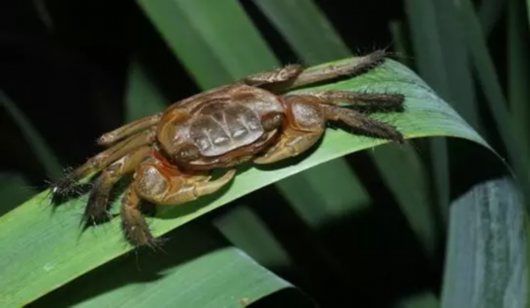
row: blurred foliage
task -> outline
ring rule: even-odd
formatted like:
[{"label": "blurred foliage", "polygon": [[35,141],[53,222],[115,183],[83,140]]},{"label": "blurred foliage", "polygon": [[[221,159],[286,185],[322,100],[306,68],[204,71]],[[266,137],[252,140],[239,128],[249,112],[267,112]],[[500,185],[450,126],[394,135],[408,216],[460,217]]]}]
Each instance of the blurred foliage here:
[{"label": "blurred foliage", "polygon": [[[2,63],[0,126],[3,140],[0,180],[0,226],[3,249],[1,307],[26,305],[21,299],[36,299],[30,306],[84,306],[275,307],[331,307],[361,305],[372,307],[526,307],[528,303],[528,212],[530,201],[530,126],[528,102],[529,0],[449,0],[358,1],[352,9],[347,1],[285,0],[162,0],[69,2],[62,0],[37,0],[2,4],[0,36]],[[153,227],[168,239],[166,252],[132,251],[120,242],[116,223],[77,239],[76,227],[84,198],[51,212],[39,191],[59,175],[63,166],[75,166],[99,150],[93,142],[100,134],[129,121],[162,109],[172,102],[252,73],[295,62],[313,66],[385,48],[394,59],[412,68],[437,95],[413,87],[422,83],[397,65],[338,87],[391,91],[397,81],[415,81],[396,90],[423,97],[412,104],[411,118],[395,118],[396,124],[409,132],[409,137],[438,137],[413,139],[404,146],[382,145],[333,131],[304,163],[264,173],[250,170],[218,200],[199,203],[201,210],[158,222]],[[442,101],[447,102],[502,158],[488,150],[473,131],[459,127]],[[423,100],[431,115],[422,114],[419,102]],[[468,138],[479,143],[444,136]]]}]

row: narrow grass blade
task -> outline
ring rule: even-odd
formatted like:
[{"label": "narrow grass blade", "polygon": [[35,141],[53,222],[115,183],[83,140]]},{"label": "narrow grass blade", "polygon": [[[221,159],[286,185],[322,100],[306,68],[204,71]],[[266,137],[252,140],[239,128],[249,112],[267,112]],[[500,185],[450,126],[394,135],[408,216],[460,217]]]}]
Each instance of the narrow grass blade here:
[{"label": "narrow grass blade", "polygon": [[50,149],[37,131],[24,115],[17,107],[15,103],[2,91],[0,91],[0,103],[3,105],[19,127],[22,133],[35,154],[36,158],[40,161],[51,179],[56,179],[62,175],[62,168],[52,150]]},{"label": "narrow grass blade", "polygon": [[[279,183],[279,187],[288,200],[294,205],[305,219],[313,226],[324,223],[345,215],[353,210],[358,210],[368,205],[371,200],[353,172],[348,172],[348,165],[343,161],[336,160],[309,170],[303,175],[308,183],[307,187],[317,187],[318,193],[316,199],[313,195],[292,193],[305,187],[298,187],[299,183],[303,183],[302,175],[294,176]],[[310,64],[317,62],[324,62],[328,59],[350,56],[352,52],[348,49],[330,23],[320,11],[313,1],[270,1],[254,0],[255,4],[261,9],[272,23],[284,37],[303,62]],[[433,252],[433,246],[436,246],[434,225],[428,215],[416,215],[416,213],[423,213],[428,207],[427,189],[416,189],[422,185],[425,175],[425,171],[422,167],[416,153],[410,146],[404,146],[398,152],[391,147],[381,147],[371,153],[380,172],[406,214],[413,229],[419,232],[418,236],[428,252]],[[410,175],[406,178],[393,176],[405,173]]]},{"label": "narrow grass blade", "polygon": [[310,65],[330,61],[339,57],[345,57],[351,53],[331,24],[320,11],[319,7],[312,0],[304,1],[253,0],[253,1],[281,33],[294,50],[303,61]]},{"label": "narrow grass blade", "polygon": [[195,1],[173,0],[152,1],[141,0],[137,1],[175,54],[203,89],[207,89],[231,82],[248,74],[260,71],[264,69],[272,69],[278,67],[279,63],[251,23],[245,13],[236,1],[211,1],[199,0]]},{"label": "narrow grass blade", "polygon": [[[406,0],[406,9],[411,30],[412,43],[418,72],[443,98],[450,102],[475,129],[481,131],[474,92],[474,86],[469,61],[468,51],[462,41],[463,37],[459,35],[459,30],[454,26],[455,14],[450,2],[434,0]],[[442,139],[432,140],[430,146],[433,176],[433,180],[439,211],[443,216],[443,220],[447,223],[447,214],[450,190],[449,174],[449,161],[446,141]]]},{"label": "narrow grass blade", "polygon": [[[353,210],[358,210],[370,203],[370,199],[360,182],[345,160],[338,159],[326,163],[277,183],[279,190],[290,203],[294,206],[301,217],[311,226],[315,228],[338,218]],[[313,1],[265,1],[255,0],[254,2],[284,37],[304,64],[311,65],[349,56],[349,51],[329,22],[323,15]],[[296,193],[301,190],[307,192],[303,194]]]},{"label": "narrow grass blade", "polygon": [[406,25],[406,20],[394,20],[389,22],[389,29],[392,35],[394,48],[396,53],[401,56],[398,60],[402,63],[407,66],[412,67],[414,62],[411,56],[413,53],[411,49],[410,34]]},{"label": "narrow grass blade", "polygon": [[[313,1],[267,1],[253,0],[265,14],[304,62],[311,64],[315,61],[323,62],[327,59],[350,56],[351,52],[342,41],[338,34],[320,11]],[[353,209],[358,210],[370,203],[370,199],[355,174],[346,174],[344,170],[349,167],[341,161],[333,161],[304,173],[308,175],[308,181],[313,181],[310,186],[322,188],[322,192],[315,199],[312,195],[300,194],[294,194],[299,188],[294,180],[302,177],[301,175],[292,177],[283,181],[279,185],[285,196],[295,205],[302,216],[314,226],[344,215]],[[419,232],[418,236],[427,250],[432,253],[436,243],[432,221],[424,216],[415,214],[425,211],[428,200],[427,189],[415,189],[423,184],[425,173],[416,154],[411,147],[405,146],[401,150],[406,154],[406,159],[399,153],[395,153],[391,147],[382,147],[372,152],[376,164],[388,185],[407,215],[412,228]],[[405,172],[410,175],[407,179],[397,178],[392,174],[401,174]],[[326,215],[319,215],[319,209],[324,210]],[[339,182],[333,180],[340,178]]]},{"label": "narrow grass blade", "polygon": [[507,2],[511,0],[483,0],[478,11],[478,17],[484,33],[486,37],[488,37],[496,23],[500,20],[501,15],[504,11]]},{"label": "narrow grass blade", "polygon": [[530,211],[530,165],[528,157],[524,156],[523,144],[528,142],[526,135],[521,136],[517,135],[508,110],[506,98],[505,98],[492,60],[488,52],[488,47],[486,42],[472,3],[468,0],[462,0],[456,5],[461,32],[465,35],[465,40],[472,56],[473,63],[476,70],[481,87],[484,92],[488,105],[496,124],[496,126],[507,149],[509,158],[526,200],[527,210]]},{"label": "narrow grass blade", "polygon": [[426,292],[411,296],[404,299],[398,305],[397,303],[396,308],[440,308],[440,303],[436,295],[431,293]]},{"label": "narrow grass blade", "polygon": [[426,251],[433,258],[440,243],[437,232],[437,221],[436,214],[432,209],[430,197],[428,193],[430,188],[428,185],[428,175],[422,163],[419,159],[417,154],[409,147],[405,149],[389,146],[383,146],[372,153],[386,183],[390,183],[389,188],[395,197],[410,225]]},{"label": "narrow grass blade", "polygon": [[528,19],[527,17],[529,24],[530,22],[530,0],[526,0],[526,10],[528,17],[527,15]]},{"label": "narrow grass blade", "polygon": [[244,250],[258,262],[270,268],[277,268],[288,267],[292,265],[292,261],[289,256],[276,240],[267,227],[255,213],[247,206],[239,206],[228,214],[217,218],[214,222],[215,226],[223,233],[223,235],[238,247]]},{"label": "narrow grass blade", "polygon": [[[60,205],[53,213],[47,205],[50,200],[50,191],[46,190],[0,218],[0,242],[6,248],[0,262],[0,306],[20,306],[36,299],[49,292],[131,250],[130,246],[124,244],[119,219],[80,234],[79,222],[88,197],[85,195]],[[494,152],[488,145],[458,114],[409,69],[394,61],[388,61],[382,66],[364,75],[340,82],[321,86],[315,89],[333,89],[347,91],[364,91],[368,88],[374,91],[389,89],[406,96],[406,112],[399,114],[373,114],[374,117],[384,121],[391,117],[395,125],[408,139],[435,136],[448,136],[465,139],[479,144]],[[180,207],[162,208],[157,218],[148,220],[155,236],[160,236],[251,192],[295,174],[353,152],[371,148],[387,142],[383,140],[353,135],[346,131],[329,129],[317,149],[302,160],[282,168],[264,169],[252,168],[240,170],[232,183],[222,191]],[[112,206],[117,210],[120,202],[118,198]],[[339,65],[341,61],[321,65]]]},{"label": "narrow grass blade", "polygon": [[149,75],[146,71],[143,63],[139,61],[136,57],[132,57],[130,64],[128,78],[128,82],[125,111],[126,113],[125,122],[131,122],[141,117],[154,114],[163,110],[167,104],[167,100],[161,93],[153,82]]},{"label": "narrow grass blade", "polygon": [[452,203],[450,212],[451,220],[449,232],[442,300],[442,307],[467,307],[474,308],[525,307],[528,303],[528,255],[527,257],[529,227],[527,223],[522,196],[510,179],[502,178],[478,184]]},{"label": "narrow grass blade", "polygon": [[441,0],[406,0],[408,18],[410,22],[417,68],[421,76],[445,99],[477,130],[481,131],[478,115],[477,103],[474,90],[475,85],[473,80],[469,57],[469,52],[464,41],[465,37],[461,33],[458,28],[456,12],[454,6],[449,2]]},{"label": "narrow grass blade", "polygon": [[32,307],[194,307],[239,307],[257,302],[269,296],[279,295],[283,292],[290,291],[296,295],[289,300],[295,301],[288,304],[304,307],[313,307],[308,299],[287,282],[264,268],[239,249],[229,246],[206,230],[204,225],[189,225],[175,232],[167,244],[164,253],[130,254],[95,270],[56,291],[31,304]]},{"label": "narrow grass blade", "polygon": [[8,212],[16,207],[20,204],[28,200],[38,192],[29,186],[25,178],[20,174],[16,173],[12,174],[8,173],[2,173],[0,176],[0,216]]},{"label": "narrow grass blade", "polygon": [[[527,56],[530,52],[529,35],[530,32],[524,14],[525,9],[524,5],[521,1],[513,0],[509,0],[508,7],[508,55],[507,59],[508,63],[508,99],[516,135],[521,136],[527,135],[530,130],[530,90],[527,83],[530,79],[530,61]],[[521,143],[520,147],[522,151],[521,155],[530,160],[530,142],[525,138],[526,142]]]}]

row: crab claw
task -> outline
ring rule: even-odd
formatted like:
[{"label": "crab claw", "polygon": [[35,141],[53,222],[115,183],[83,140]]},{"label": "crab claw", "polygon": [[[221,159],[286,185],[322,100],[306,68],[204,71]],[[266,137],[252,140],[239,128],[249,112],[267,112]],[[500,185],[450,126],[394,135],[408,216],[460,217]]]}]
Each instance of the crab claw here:
[{"label": "crab claw", "polygon": [[268,164],[292,157],[296,156],[313,146],[319,139],[322,136],[322,132],[298,132],[288,128],[277,143],[255,159],[254,162],[258,164]]}]

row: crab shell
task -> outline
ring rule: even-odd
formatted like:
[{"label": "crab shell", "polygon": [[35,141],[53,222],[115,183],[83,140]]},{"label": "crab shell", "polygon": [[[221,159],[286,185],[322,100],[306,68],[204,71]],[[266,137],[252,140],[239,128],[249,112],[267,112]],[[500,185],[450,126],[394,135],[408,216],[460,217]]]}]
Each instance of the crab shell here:
[{"label": "crab shell", "polygon": [[220,167],[230,167],[251,159],[254,155],[275,141],[280,134],[285,118],[285,108],[281,97],[266,90],[241,84],[236,84],[217,88],[188,98],[166,110],[161,119],[157,134],[159,144],[168,157],[178,164],[196,170]]}]

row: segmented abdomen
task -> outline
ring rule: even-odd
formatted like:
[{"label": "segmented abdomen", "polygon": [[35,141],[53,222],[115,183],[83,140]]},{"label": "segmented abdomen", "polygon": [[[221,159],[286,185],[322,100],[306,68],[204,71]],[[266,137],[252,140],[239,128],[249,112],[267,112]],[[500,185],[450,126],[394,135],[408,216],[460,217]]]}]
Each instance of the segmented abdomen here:
[{"label": "segmented abdomen", "polygon": [[261,137],[264,132],[259,116],[252,110],[244,105],[225,103],[221,102],[204,107],[197,115],[190,125],[190,137],[198,148],[203,156],[216,156],[224,154],[235,149],[252,143]]}]

